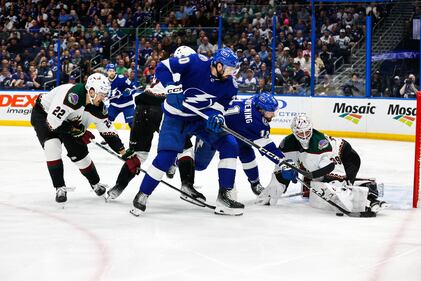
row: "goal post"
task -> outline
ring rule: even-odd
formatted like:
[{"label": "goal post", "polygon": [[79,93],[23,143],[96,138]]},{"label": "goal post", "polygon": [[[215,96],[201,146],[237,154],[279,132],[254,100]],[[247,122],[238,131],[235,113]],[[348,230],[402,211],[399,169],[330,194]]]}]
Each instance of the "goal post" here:
[{"label": "goal post", "polygon": [[421,164],[420,166],[421,159],[420,150],[421,142],[421,114],[418,114],[418,110],[421,109],[421,91],[417,91],[417,110],[416,119],[415,126],[416,124],[415,133],[415,147],[414,170],[414,177],[413,200],[413,208],[417,208],[420,203],[421,196],[420,195],[420,172]]}]

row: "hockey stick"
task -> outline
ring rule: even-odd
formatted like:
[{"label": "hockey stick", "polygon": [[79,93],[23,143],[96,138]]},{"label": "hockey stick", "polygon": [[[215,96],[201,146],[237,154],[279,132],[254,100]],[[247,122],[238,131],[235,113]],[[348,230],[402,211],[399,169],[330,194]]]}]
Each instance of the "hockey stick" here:
[{"label": "hockey stick", "polygon": [[[303,175],[305,177],[309,179],[314,179],[312,172],[305,171],[294,166],[286,161],[280,159],[278,156],[259,145],[250,140],[233,130],[229,128],[224,124],[221,127],[224,131],[232,135],[241,141],[257,149],[264,155],[273,161],[277,163],[278,166],[283,164]],[[208,116],[193,106],[187,103],[183,102],[183,106],[208,121],[209,116]]]},{"label": "hockey stick", "polygon": [[350,217],[376,217],[376,213],[372,212],[352,212],[345,209],[329,199],[328,199],[323,196],[324,194],[323,192],[319,192],[313,188],[304,181],[299,178],[297,178],[301,183],[318,196],[332,206],[336,208],[342,213]]},{"label": "hockey stick", "polygon": [[[163,180],[160,180],[160,182],[177,191],[187,197],[188,197],[198,203],[194,205],[196,205],[202,207],[206,207],[211,209],[215,209],[216,207],[214,206],[201,201],[194,198],[187,193],[178,188]],[[91,142],[111,154],[123,161],[125,160],[121,157],[121,156],[111,149],[97,142],[93,139],[91,139]],[[146,172],[144,169],[140,168],[140,171],[146,174]]]}]

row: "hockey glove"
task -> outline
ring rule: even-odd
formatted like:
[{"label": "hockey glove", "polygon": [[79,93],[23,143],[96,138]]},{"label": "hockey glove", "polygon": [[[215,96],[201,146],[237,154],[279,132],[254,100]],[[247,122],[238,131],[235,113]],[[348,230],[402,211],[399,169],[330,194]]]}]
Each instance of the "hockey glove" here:
[{"label": "hockey glove", "polygon": [[183,92],[183,88],[181,84],[177,85],[169,85],[165,88],[166,92],[168,95],[173,94],[182,94]]},{"label": "hockey glove", "polygon": [[70,130],[70,134],[80,142],[87,145],[88,144],[89,144],[91,139],[95,139],[95,137],[90,131],[86,130],[85,126],[82,124],[78,124],[80,125],[75,126]]},{"label": "hockey glove", "polygon": [[122,156],[122,157],[125,161],[126,164],[128,168],[132,174],[139,174],[140,170],[141,163],[139,159],[136,154],[136,153],[133,149],[129,148]]},{"label": "hockey glove", "polygon": [[223,125],[225,120],[224,119],[223,115],[219,114],[214,114],[210,116],[209,117],[206,124],[207,129],[215,133],[220,133],[223,131],[222,126]]},{"label": "hockey glove", "polygon": [[[297,183],[298,172],[295,170],[291,168],[286,165],[281,165],[281,169],[280,173],[283,179],[287,181],[292,181],[293,183]],[[291,160],[287,160],[288,163],[293,164],[293,161]]]}]

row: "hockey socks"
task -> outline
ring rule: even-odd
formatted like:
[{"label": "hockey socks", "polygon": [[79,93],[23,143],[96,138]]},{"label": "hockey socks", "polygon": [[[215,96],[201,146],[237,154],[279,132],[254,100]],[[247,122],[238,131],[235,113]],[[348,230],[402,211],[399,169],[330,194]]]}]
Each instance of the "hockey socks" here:
[{"label": "hockey socks", "polygon": [[53,183],[53,187],[57,188],[64,186],[65,186],[64,177],[64,171],[62,159],[57,159],[59,160],[47,161],[47,165],[49,173]]},{"label": "hockey socks", "polygon": [[194,161],[191,157],[185,156],[178,160],[178,166],[180,174],[181,181],[183,185],[193,185],[194,183],[195,169],[194,165]]},{"label": "hockey socks", "polygon": [[85,176],[91,185],[93,185],[97,184],[100,180],[100,179],[95,166],[93,162],[91,161],[90,165],[85,168],[81,169],[80,167],[79,169],[83,176]]},{"label": "hockey socks", "polygon": [[151,165],[146,174],[140,186],[139,190],[147,195],[151,195],[154,190],[166,172],[174,162],[178,152],[167,150],[161,150],[153,161],[152,165]]}]

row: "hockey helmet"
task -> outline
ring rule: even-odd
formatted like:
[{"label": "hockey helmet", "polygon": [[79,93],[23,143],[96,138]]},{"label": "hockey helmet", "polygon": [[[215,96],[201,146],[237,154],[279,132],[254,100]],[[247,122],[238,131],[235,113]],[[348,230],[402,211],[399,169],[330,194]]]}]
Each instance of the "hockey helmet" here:
[{"label": "hockey helmet", "polygon": [[110,81],[103,74],[99,73],[94,73],[89,76],[86,83],[85,87],[88,93],[90,89],[93,89],[96,94],[100,94],[104,96],[105,97],[107,96],[111,89]]},{"label": "hockey helmet", "polygon": [[265,92],[262,92],[262,93],[254,95],[252,98],[252,105],[258,109],[261,109],[267,112],[275,112],[278,108],[278,102],[275,98],[273,94]]},{"label": "hockey helmet", "polygon": [[174,53],[174,57],[178,58],[187,57],[193,54],[196,54],[196,52],[191,48],[187,46],[181,46],[177,48]]},{"label": "hockey helmet", "polygon": [[107,72],[108,71],[111,70],[116,71],[116,67],[115,64],[111,63],[107,64],[105,68]]},{"label": "hockey helmet", "polygon": [[237,55],[229,48],[225,47],[225,48],[218,49],[215,53],[212,59],[212,64],[215,68],[216,67],[218,63],[222,64],[224,73],[223,76],[235,75],[239,68]]},{"label": "hockey helmet", "polygon": [[309,143],[312,136],[313,130],[313,126],[311,121],[309,117],[305,115],[300,115],[302,116],[295,116],[292,121],[291,126],[291,128],[295,137],[300,143],[304,149],[308,149],[309,147]]}]

